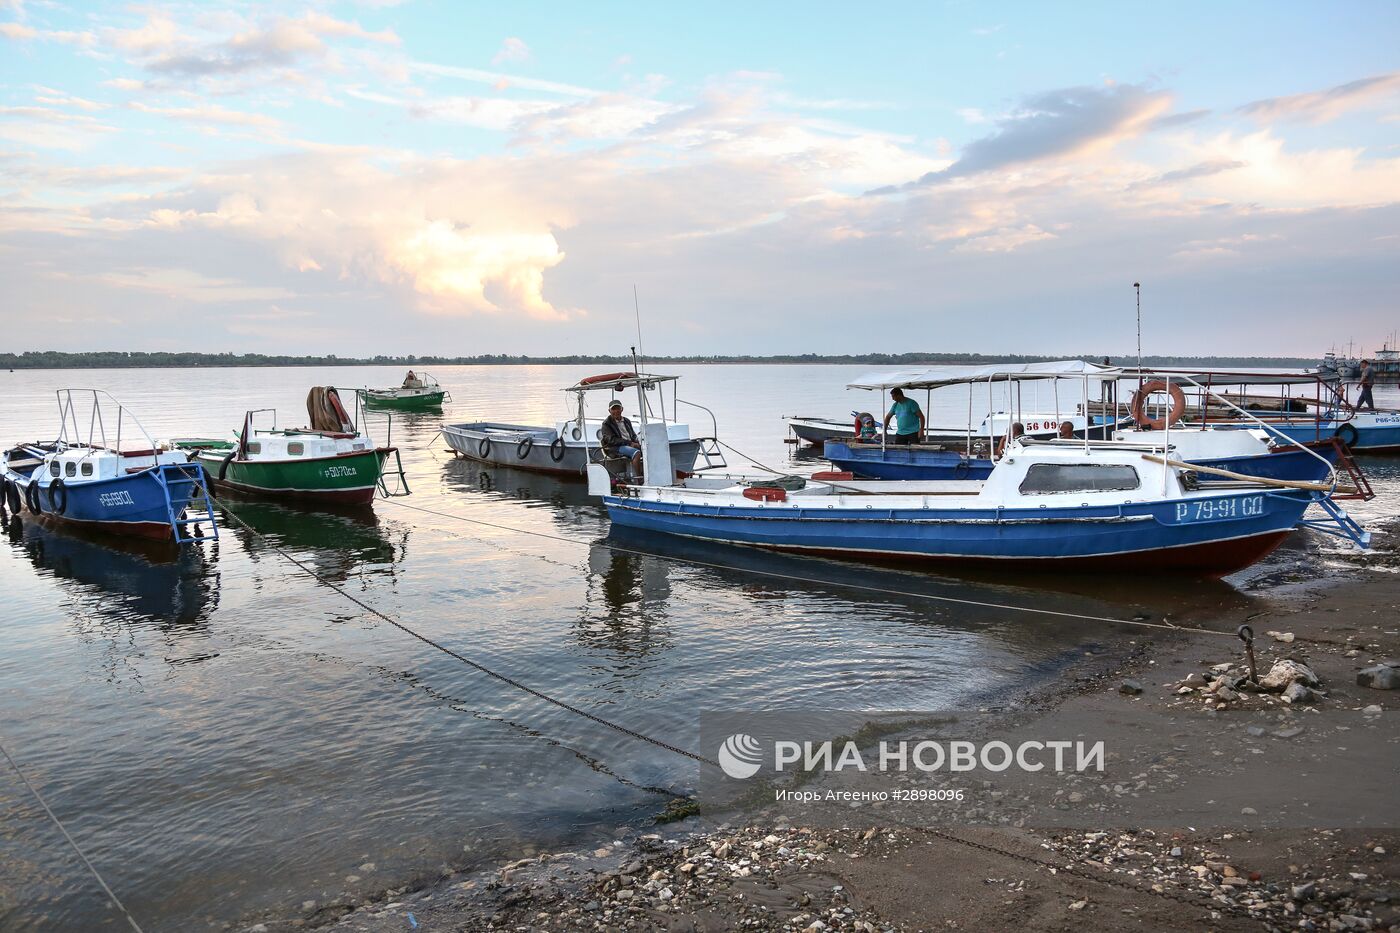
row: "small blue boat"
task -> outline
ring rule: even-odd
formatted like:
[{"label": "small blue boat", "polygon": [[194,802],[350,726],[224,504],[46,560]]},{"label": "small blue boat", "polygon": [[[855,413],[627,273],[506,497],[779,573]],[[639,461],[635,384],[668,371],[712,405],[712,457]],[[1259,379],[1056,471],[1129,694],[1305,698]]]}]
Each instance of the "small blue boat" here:
[{"label": "small blue boat", "polygon": [[[218,532],[202,469],[182,451],[166,449],[156,444],[136,419],[104,391],[59,390],[61,429],[57,440],[16,445],[0,454],[0,475],[6,507],[16,515],[23,508],[34,516],[112,533],[181,542],[217,538]],[[92,408],[79,416],[76,406],[89,402]],[[106,424],[115,426],[116,436],[108,442]],[[123,446],[135,432],[137,447]],[[80,440],[80,424],[89,425]]]}]

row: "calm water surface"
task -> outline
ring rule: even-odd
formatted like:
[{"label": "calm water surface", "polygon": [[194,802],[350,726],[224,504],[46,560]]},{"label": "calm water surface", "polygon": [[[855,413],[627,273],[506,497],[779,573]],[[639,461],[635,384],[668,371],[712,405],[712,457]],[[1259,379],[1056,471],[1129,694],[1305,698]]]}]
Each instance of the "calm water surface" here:
[{"label": "calm water surface", "polygon": [[[148,931],[224,927],[258,912],[397,886],[450,865],[465,865],[613,835],[619,826],[643,822],[697,779],[691,764],[518,693],[441,655],[334,595],[245,534],[226,526],[220,541],[172,551],[120,547],[19,521],[8,522],[0,549],[0,736]],[[492,419],[545,425],[567,415],[561,388],[592,372],[586,367],[436,367],[454,398],[442,415],[394,416],[393,440],[402,448],[414,496],[401,502],[447,514],[433,516],[381,500],[369,513],[327,514],[235,499],[233,508],[260,532],[376,607],[476,660],[630,727],[690,746],[700,709],[936,709],[993,701],[1054,677],[1067,659],[1132,633],[860,590],[843,584],[1106,614],[1189,617],[1219,610],[1242,618],[1265,597],[1247,583],[1328,564],[1330,547],[1301,534],[1252,576],[1223,583],[1091,578],[947,578],[683,543],[627,540],[629,547],[725,565],[705,568],[606,549],[607,517],[579,485],[452,459],[435,435],[442,420]],[[55,435],[55,387],[106,388],[133,409],[156,437],[229,432],[248,408],[277,406],[287,425],[304,423],[307,387],[397,384],[402,371],[380,368],[25,372],[0,374],[0,427],[5,443]],[[764,464],[810,470],[783,441],[782,414],[843,415],[879,402],[842,386],[867,367],[817,366],[680,366],[681,394],[716,410],[721,437]],[[10,771],[0,768],[0,930],[118,928],[99,892]],[[1367,463],[1383,498],[1353,511],[1372,519],[1391,511],[1400,480],[1394,462]],[[934,423],[966,419],[966,394],[936,404]],[[463,517],[549,534],[543,539],[467,522]],[[817,579],[809,584],[753,574],[755,569]]]}]

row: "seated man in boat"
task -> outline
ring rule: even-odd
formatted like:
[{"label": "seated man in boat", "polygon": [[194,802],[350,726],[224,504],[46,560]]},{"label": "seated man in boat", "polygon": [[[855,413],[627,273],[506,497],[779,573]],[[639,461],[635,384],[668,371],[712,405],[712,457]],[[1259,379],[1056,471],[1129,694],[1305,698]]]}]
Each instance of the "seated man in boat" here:
[{"label": "seated man in boat", "polygon": [[623,406],[620,400],[614,399],[609,406],[609,417],[604,420],[600,433],[600,444],[608,458],[630,458],[634,475],[642,475],[642,457],[639,440],[631,421],[623,416]]},{"label": "seated man in boat", "polygon": [[892,440],[894,444],[914,445],[921,441],[925,428],[925,416],[920,407],[913,399],[907,398],[900,388],[891,389],[893,403],[884,420],[883,428],[887,434],[891,419],[896,420],[896,433]]},{"label": "seated man in boat", "polygon": [[1061,439],[1073,439],[1074,435],[1074,428],[1072,422],[1068,421],[1064,421],[1059,424],[1057,437]]},{"label": "seated man in boat", "polygon": [[999,442],[996,450],[995,459],[1000,460],[1003,456],[1008,446],[1017,439],[1023,436],[1025,432],[1024,425],[1020,422],[1014,422],[1011,426],[1008,435],[1004,436]]},{"label": "seated man in boat", "polygon": [[422,382],[411,369],[409,369],[401,387],[409,389],[422,387]]}]

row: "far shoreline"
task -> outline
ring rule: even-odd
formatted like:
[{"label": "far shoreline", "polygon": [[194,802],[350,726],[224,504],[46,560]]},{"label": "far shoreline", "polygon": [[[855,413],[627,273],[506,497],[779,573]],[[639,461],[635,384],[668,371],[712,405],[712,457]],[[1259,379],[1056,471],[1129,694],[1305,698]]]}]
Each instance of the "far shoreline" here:
[{"label": "far shoreline", "polygon": [[[15,371],[26,370],[179,369],[352,367],[517,366],[634,366],[631,355],[510,356],[493,354],[461,357],[416,356],[360,358],[336,356],[270,356],[259,354],[174,353],[135,351],[87,352],[27,351],[23,353],[0,353],[0,369]],[[1110,360],[1119,366],[1137,365],[1137,355],[1091,354],[1034,355],[1012,354],[940,353],[871,354],[824,355],[820,354],[776,355],[647,356],[641,359],[643,367],[689,365],[862,365],[876,367],[958,366],[1038,363],[1067,359]],[[1319,361],[1297,357],[1204,356],[1200,357],[1156,355],[1141,357],[1142,366],[1176,368],[1221,368],[1309,370],[1317,368]]]}]

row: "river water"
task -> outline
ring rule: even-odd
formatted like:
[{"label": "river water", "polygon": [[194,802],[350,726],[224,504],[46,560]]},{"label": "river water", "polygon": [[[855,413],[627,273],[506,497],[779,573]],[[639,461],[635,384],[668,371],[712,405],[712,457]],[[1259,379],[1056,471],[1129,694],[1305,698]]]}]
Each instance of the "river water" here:
[{"label": "river water", "polygon": [[[269,910],[288,917],[305,901],[372,894],[440,871],[603,838],[646,821],[697,781],[693,763],[540,702],[429,648],[324,588],[248,535],[226,526],[220,540],[174,551],[130,548],[37,526],[23,518],[6,523],[0,554],[0,738],[147,931],[226,927]],[[330,514],[233,499],[234,510],[267,537],[373,606],[460,653],[598,715],[685,747],[695,743],[699,710],[786,709],[944,709],[996,702],[1054,678],[1069,659],[1134,636],[1132,632],[998,609],[925,601],[908,592],[1104,615],[1184,618],[1222,612],[1241,619],[1265,600],[1269,582],[1325,571],[1335,546],[1298,533],[1260,569],[1224,582],[1004,575],[954,578],[692,544],[627,542],[658,557],[607,549],[608,519],[580,485],[453,459],[435,435],[442,420],[550,424],[567,415],[562,388],[591,372],[580,366],[438,367],[432,372],[454,394],[444,413],[393,418],[413,494],[361,514]],[[57,387],[97,386],[121,399],[156,437],[227,434],[250,408],[276,407],[287,425],[302,424],[308,386],[396,385],[402,371],[373,368],[24,371],[0,375],[0,430],[6,443],[55,435]],[[679,366],[681,394],[716,411],[720,437],[764,465],[811,469],[784,440],[783,414],[844,416],[879,401],[843,386],[866,366]],[[0,930],[118,928],[114,912],[12,772],[0,767]],[[1392,512],[1400,477],[1393,461],[1366,462],[1382,498],[1353,511],[1366,519]],[[966,420],[967,396],[952,392],[930,412],[937,425]],[[721,566],[668,561],[661,553]],[[532,536],[463,519],[548,535]]]}]

